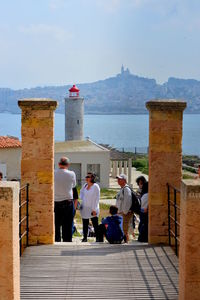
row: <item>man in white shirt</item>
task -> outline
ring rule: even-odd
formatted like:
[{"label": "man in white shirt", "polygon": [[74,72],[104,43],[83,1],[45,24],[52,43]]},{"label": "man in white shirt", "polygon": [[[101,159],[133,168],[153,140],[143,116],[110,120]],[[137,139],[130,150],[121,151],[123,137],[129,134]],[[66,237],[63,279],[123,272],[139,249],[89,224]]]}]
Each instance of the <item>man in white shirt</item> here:
[{"label": "man in white shirt", "polygon": [[130,221],[133,216],[133,212],[130,210],[132,203],[132,195],[131,190],[127,184],[127,176],[124,174],[120,174],[120,175],[116,177],[121,188],[116,198],[116,205],[118,208],[118,213],[122,215],[123,217],[123,230],[126,237],[126,242],[130,241],[129,240],[129,233],[128,235],[129,225]]},{"label": "man in white shirt", "polygon": [[54,178],[55,192],[55,242],[61,242],[61,237],[60,230],[62,226],[62,236],[63,242],[72,242],[72,234],[73,222],[74,210],[73,193],[72,189],[76,186],[76,176],[74,172],[68,170],[69,166],[69,159],[66,157],[62,157],[58,163],[59,169],[55,170]]}]

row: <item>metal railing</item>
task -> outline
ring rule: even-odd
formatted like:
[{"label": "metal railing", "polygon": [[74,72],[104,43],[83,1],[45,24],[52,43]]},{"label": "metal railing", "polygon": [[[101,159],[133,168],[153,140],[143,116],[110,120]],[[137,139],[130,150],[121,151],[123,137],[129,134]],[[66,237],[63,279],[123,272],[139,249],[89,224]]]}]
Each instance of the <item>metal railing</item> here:
[{"label": "metal railing", "polygon": [[[177,256],[178,254],[178,249],[180,241],[179,237],[180,227],[180,216],[181,210],[180,212],[180,207],[177,203],[177,199],[180,194],[180,190],[173,186],[168,183],[167,184],[168,206],[168,227],[169,245],[171,246],[175,246],[175,252]],[[174,245],[172,245],[172,237],[174,240]]]},{"label": "metal railing", "polygon": [[[19,199],[19,235],[20,257],[22,254],[22,247],[26,247],[28,246],[29,230],[29,184],[27,184],[20,188]],[[25,236],[26,238],[26,243],[22,243]]]},{"label": "metal railing", "polygon": [[149,152],[149,147],[121,147],[123,148],[117,147],[116,149],[121,152],[130,152],[136,154],[148,154]]}]

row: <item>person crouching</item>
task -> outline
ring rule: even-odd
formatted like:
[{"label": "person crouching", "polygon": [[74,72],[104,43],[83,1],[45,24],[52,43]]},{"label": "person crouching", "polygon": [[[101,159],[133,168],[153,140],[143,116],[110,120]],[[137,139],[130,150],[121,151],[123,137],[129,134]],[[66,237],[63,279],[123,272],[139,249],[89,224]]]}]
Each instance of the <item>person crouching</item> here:
[{"label": "person crouching", "polygon": [[99,225],[99,242],[103,242],[104,240],[104,235],[109,243],[114,244],[118,244],[122,242],[124,238],[124,233],[122,228],[123,224],[123,217],[117,214],[118,213],[118,209],[116,206],[112,205],[109,210],[111,216],[109,216],[102,220],[102,224]]}]

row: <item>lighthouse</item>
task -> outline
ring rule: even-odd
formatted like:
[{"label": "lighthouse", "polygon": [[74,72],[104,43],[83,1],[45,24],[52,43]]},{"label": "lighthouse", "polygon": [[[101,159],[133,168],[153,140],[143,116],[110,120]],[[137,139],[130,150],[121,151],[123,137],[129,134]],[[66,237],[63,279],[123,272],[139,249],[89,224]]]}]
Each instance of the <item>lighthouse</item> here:
[{"label": "lighthouse", "polygon": [[66,141],[73,140],[83,140],[83,128],[84,108],[84,98],[80,97],[79,94],[80,90],[75,86],[77,85],[73,85],[69,90],[69,96],[65,98],[65,139]]}]

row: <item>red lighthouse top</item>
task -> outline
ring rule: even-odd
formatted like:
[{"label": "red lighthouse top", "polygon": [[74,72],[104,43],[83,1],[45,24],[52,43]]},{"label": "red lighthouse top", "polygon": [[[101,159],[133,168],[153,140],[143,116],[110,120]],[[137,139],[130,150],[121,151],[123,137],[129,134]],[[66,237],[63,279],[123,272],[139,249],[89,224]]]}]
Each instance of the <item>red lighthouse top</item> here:
[{"label": "red lighthouse top", "polygon": [[79,92],[80,90],[75,86],[77,85],[73,85],[72,88],[69,89],[69,97],[79,97]]}]

